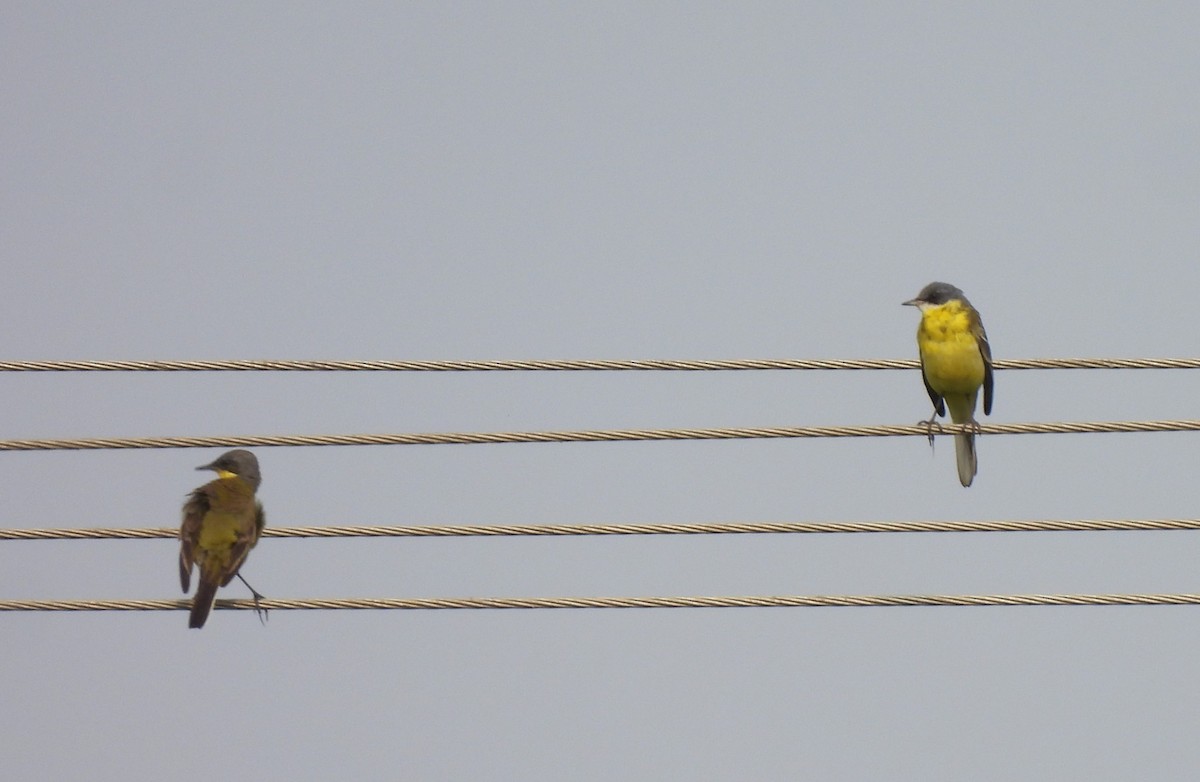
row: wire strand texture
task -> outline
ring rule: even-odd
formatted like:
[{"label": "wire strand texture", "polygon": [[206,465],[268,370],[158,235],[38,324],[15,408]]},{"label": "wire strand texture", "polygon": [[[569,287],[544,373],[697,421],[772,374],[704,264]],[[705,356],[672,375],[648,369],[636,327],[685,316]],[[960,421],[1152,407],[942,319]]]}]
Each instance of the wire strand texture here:
[{"label": "wire strand texture", "polygon": [[931,431],[924,425],[813,426],[797,427],[609,430],[506,432],[415,433],[322,435],[285,435],[117,438],[39,439],[18,439],[0,440],[0,451],[31,451],[251,447],[354,446],[363,445],[423,445],[705,440],[914,436],[951,435],[957,433],[972,433],[996,435],[1068,433],[1138,433],[1200,430],[1200,420],[1153,420],[1145,421],[1018,423],[977,425],[935,424]]},{"label": "wire strand texture", "polygon": [[[604,536],[742,534],[845,534],[912,533],[1164,531],[1200,530],[1200,519],[1174,519],[1079,519],[857,522],[771,522],[547,525],[436,525],[424,526],[362,525],[266,527],[263,537],[287,538],[416,537]],[[0,529],[0,540],[174,539],[179,536],[176,528],[107,528],[88,528]]]},{"label": "wire strand texture", "polygon": [[[442,610],[692,608],[856,607],[911,607],[1086,606],[1200,605],[1200,594],[1135,594],[894,595],[738,596],[620,597],[365,598],[296,599],[263,599],[257,608],[272,610]],[[178,611],[190,609],[189,600],[0,600],[0,611]],[[256,610],[254,600],[218,599],[214,607],[227,610]]]},{"label": "wire strand texture", "polygon": [[[336,360],[178,360],[0,361],[0,372],[50,372],[83,371],[121,372],[276,371],[460,372],[467,371],[702,371],[769,370],[907,370],[919,368],[919,361],[911,359],[846,359],[812,360],[792,359],[648,360],[492,360],[470,361],[444,360],[416,361],[368,360],[358,361]],[[1200,358],[1121,359],[1117,358],[1059,358],[1055,359],[1011,359],[994,361],[995,368],[1018,370],[1048,369],[1200,369]]]}]

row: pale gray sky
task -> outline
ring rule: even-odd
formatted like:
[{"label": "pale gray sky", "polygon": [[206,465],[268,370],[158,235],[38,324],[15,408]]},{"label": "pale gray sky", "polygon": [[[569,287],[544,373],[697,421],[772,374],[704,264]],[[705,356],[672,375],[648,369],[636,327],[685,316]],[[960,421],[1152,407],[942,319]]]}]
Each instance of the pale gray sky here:
[{"label": "pale gray sky", "polygon": [[[0,320],[7,358],[915,358],[915,312],[898,306],[934,278],[959,284],[983,313],[996,357],[1196,356],[1200,186],[1200,11],[1194,3],[533,4],[19,3],[0,9],[0,248],[6,273]],[[903,608],[596,611],[274,612],[265,628],[248,612],[215,611],[204,631],[188,632],[185,613],[5,614],[0,718],[6,779],[786,780],[1172,779],[1195,772],[1200,614],[1193,608]],[[271,525],[1195,517],[1199,441],[1192,434],[983,437],[975,486],[958,486],[949,440],[932,455],[921,439],[258,449]],[[1112,533],[453,540],[264,540],[243,571],[269,597],[377,597],[1199,591],[1195,533]],[[6,437],[277,434],[913,423],[929,411],[917,373],[774,373],[1,375]],[[168,526],[218,449],[0,454],[5,526]],[[174,541],[0,543],[0,598],[175,598],[178,594]],[[1200,382],[1191,372],[998,372],[993,422],[1195,418]]]}]

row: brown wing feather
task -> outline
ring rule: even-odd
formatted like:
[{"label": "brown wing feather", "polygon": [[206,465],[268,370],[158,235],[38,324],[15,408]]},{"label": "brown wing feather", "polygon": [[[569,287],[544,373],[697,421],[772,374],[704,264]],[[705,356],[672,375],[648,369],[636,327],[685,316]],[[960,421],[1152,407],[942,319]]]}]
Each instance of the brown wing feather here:
[{"label": "brown wing feather", "polygon": [[252,524],[239,531],[238,538],[231,549],[228,569],[221,582],[221,586],[226,586],[236,577],[249,552],[257,543],[265,523],[265,515],[261,503],[255,502]]},{"label": "brown wing feather", "polygon": [[193,549],[198,545],[201,523],[210,506],[206,485],[197,489],[190,494],[182,509],[183,518],[180,533],[181,548],[180,553],[180,578],[183,592],[188,593],[190,586],[190,576],[195,562]]},{"label": "brown wing feather", "polygon": [[251,546],[256,545],[265,527],[265,512],[261,503],[256,501],[255,531],[254,542]]},{"label": "brown wing feather", "polygon": [[990,415],[993,397],[993,365],[990,345],[978,311],[971,309],[970,327],[984,361],[985,372],[983,385],[984,399],[983,407],[985,415]]},{"label": "brown wing feather", "polygon": [[237,574],[241,566],[244,562],[254,542],[253,537],[247,537],[240,536],[231,548],[230,553],[230,562],[229,567],[221,581],[221,586],[227,586]]}]

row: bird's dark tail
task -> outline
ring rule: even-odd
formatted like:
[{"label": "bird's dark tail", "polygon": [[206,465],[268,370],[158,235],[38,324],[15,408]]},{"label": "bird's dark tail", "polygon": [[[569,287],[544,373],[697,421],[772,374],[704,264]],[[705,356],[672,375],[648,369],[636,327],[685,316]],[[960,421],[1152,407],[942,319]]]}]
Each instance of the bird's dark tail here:
[{"label": "bird's dark tail", "polygon": [[977,471],[977,458],[975,448],[975,436],[971,434],[954,434],[957,469],[961,485],[965,487],[970,486]]},{"label": "bird's dark tail", "polygon": [[203,627],[215,601],[218,585],[216,581],[201,577],[193,602],[189,622],[189,628],[197,629]]}]

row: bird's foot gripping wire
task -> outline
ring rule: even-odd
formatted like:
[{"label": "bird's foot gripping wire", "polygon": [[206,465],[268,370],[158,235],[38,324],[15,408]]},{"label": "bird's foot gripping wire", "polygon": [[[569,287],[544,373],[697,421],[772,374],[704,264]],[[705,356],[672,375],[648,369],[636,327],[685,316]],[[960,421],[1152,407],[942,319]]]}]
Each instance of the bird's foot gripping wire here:
[{"label": "bird's foot gripping wire", "polygon": [[935,429],[940,434],[944,434],[945,432],[935,413],[930,419],[918,421],[917,425],[925,428],[929,445],[932,449],[934,445],[934,433]]},{"label": "bird's foot gripping wire", "polygon": [[254,611],[259,618],[261,623],[265,625],[268,615],[268,609],[262,607],[260,601],[264,596],[258,592],[238,573],[237,576],[252,594],[254,602]]}]

